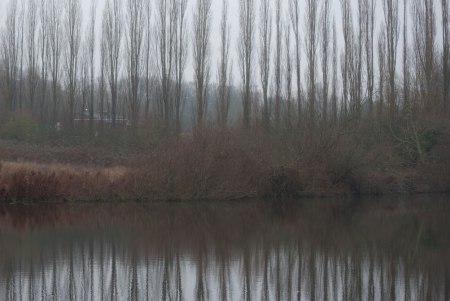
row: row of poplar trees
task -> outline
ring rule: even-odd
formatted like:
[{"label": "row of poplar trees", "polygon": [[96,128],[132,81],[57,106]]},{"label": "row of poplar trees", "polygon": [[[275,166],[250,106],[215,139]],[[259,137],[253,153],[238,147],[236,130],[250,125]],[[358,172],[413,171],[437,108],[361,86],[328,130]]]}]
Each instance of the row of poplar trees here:
[{"label": "row of poplar trees", "polygon": [[[238,79],[242,109],[240,121],[247,128],[257,120],[267,129],[279,127],[283,123],[293,126],[304,121],[337,122],[349,116],[365,116],[394,120],[401,115],[413,115],[417,111],[447,115],[449,92],[449,18],[448,0],[380,0],[340,1],[340,16],[331,11],[331,0],[260,0],[239,0],[239,36],[232,37],[227,0],[223,0],[219,28],[220,44],[213,48],[211,42],[213,17],[212,0],[158,0],[106,0],[102,12],[95,0],[91,1],[89,12],[83,12],[80,0],[10,0],[1,34],[1,114],[5,116],[15,111],[27,111],[42,124],[54,124],[64,116],[72,127],[74,116],[79,111],[87,109],[92,126],[95,112],[110,111],[113,125],[120,114],[126,116],[134,126],[151,111],[163,124],[165,128],[178,132],[182,130],[181,119],[186,98],[185,71],[188,63],[192,64],[195,85],[194,124],[201,125],[206,121],[208,110],[215,113],[216,123],[225,128],[229,121],[230,95],[233,83],[233,59],[237,60]],[[441,26],[442,37],[436,36],[437,26]],[[383,15],[375,13],[379,4]],[[213,74],[213,55],[217,59]],[[343,31],[337,32],[337,21]],[[437,14],[441,17],[438,25]]]}]

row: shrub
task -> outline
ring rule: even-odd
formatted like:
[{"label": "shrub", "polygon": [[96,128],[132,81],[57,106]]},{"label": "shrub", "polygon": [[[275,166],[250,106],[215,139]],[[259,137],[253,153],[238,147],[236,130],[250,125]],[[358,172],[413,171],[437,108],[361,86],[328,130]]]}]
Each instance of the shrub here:
[{"label": "shrub", "polygon": [[31,114],[27,112],[16,112],[9,114],[9,115],[5,123],[2,128],[1,132],[2,136],[6,139],[11,139],[21,141],[29,141],[33,140],[36,135],[36,131],[37,125],[33,118]]}]

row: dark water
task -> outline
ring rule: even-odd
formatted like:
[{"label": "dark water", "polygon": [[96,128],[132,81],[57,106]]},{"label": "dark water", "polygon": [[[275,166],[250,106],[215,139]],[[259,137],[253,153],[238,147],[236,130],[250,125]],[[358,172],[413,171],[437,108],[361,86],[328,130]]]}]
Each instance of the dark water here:
[{"label": "dark water", "polygon": [[163,204],[56,204],[32,205],[0,205],[0,300],[348,300],[450,300],[450,196],[422,196],[418,197],[325,200],[255,201],[227,203]]}]

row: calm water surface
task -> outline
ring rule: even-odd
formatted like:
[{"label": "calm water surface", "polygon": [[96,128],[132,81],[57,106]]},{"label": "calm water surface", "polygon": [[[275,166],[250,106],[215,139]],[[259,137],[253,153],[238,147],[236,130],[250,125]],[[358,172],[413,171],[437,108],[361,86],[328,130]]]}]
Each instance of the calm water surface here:
[{"label": "calm water surface", "polygon": [[227,203],[163,204],[72,204],[0,205],[0,300],[259,300],[450,300],[450,196],[416,196],[411,197],[323,200],[253,201]]}]

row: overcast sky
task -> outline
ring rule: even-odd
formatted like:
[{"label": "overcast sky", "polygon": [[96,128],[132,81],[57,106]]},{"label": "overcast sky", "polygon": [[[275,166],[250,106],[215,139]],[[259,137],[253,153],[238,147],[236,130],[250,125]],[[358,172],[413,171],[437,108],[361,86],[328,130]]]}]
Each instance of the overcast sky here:
[{"label": "overcast sky", "polygon": [[[213,19],[211,40],[213,56],[212,77],[212,81],[215,81],[217,56],[219,47],[219,31],[222,0],[212,0]],[[239,80],[239,75],[237,71],[236,52],[236,41],[238,37],[239,29],[238,15],[239,7],[239,0],[228,0],[229,4],[229,21],[231,25],[231,51],[234,62],[234,67],[235,81]],[[339,0],[331,0],[331,13],[335,16],[338,34],[341,37],[341,13]],[[376,4],[376,15],[375,40],[380,29],[380,25],[383,21],[382,1],[378,0]],[[435,9],[437,17],[437,34],[436,39],[438,44],[441,45],[441,33],[440,28],[441,24],[440,7],[440,1],[435,0]],[[4,28],[4,20],[7,7],[9,0],[0,0],[0,8],[1,28]],[[84,13],[84,27],[86,29],[91,0],[81,0]],[[98,0],[97,17],[97,26],[99,27],[100,23],[105,0]],[[191,60],[189,56],[189,61],[185,75],[185,80],[192,80],[193,70],[191,66]],[[403,0],[399,0],[400,24],[403,22]],[[287,18],[288,0],[281,0],[284,4],[284,17]],[[358,0],[351,0],[353,8],[355,12],[354,20],[356,20],[356,11]],[[256,8],[256,16],[258,20],[260,0],[255,0]],[[188,6],[190,10],[195,4],[196,0],[188,0]],[[400,38],[398,48],[400,57],[401,46],[402,44]],[[302,8],[304,7],[304,0],[299,0]],[[375,48],[375,59],[377,59],[377,53]],[[274,3],[271,3],[273,12]],[[338,39],[338,44],[341,44],[340,39]],[[305,66],[305,60],[301,63]],[[259,81],[259,77],[253,80]],[[191,17],[190,12],[187,16]],[[97,34],[100,32],[98,27]],[[258,39],[258,33],[255,38]],[[273,40],[272,45],[275,45]]]}]

